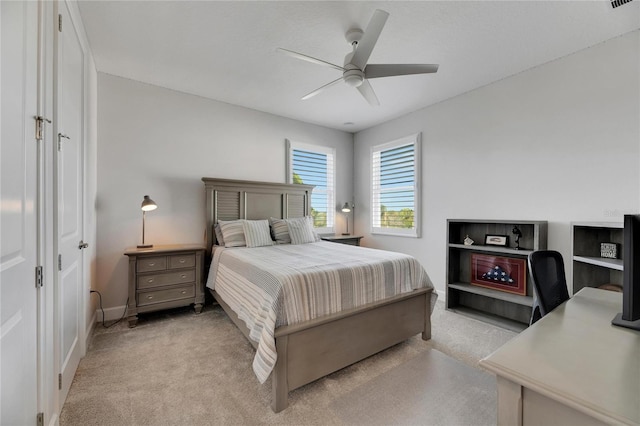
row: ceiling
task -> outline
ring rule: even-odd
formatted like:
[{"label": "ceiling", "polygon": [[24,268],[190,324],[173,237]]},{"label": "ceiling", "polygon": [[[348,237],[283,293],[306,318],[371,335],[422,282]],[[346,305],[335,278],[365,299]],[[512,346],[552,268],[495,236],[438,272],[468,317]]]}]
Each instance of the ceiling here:
[{"label": "ceiling", "polygon": [[[640,28],[640,0],[612,9],[609,0],[578,1],[391,1],[387,2],[351,1],[148,1],[79,1],[79,7],[98,71],[152,84],[298,120],[351,132],[359,131],[562,57],[636,29]],[[341,65],[350,48],[343,35],[352,27],[365,28],[376,7],[391,13],[368,63],[432,63],[441,65],[437,73],[374,79],[371,83],[381,103],[378,107],[370,106],[355,89],[341,83],[308,100],[300,100],[302,96],[339,77],[340,71],[296,59],[276,51],[279,46]]]}]

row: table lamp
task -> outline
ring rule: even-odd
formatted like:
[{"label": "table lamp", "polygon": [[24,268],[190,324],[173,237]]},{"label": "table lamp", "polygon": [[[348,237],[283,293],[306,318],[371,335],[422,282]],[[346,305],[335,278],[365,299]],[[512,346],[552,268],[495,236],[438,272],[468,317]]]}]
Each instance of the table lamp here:
[{"label": "table lamp", "polygon": [[145,195],[143,200],[141,204],[141,209],[143,214],[142,235],[142,244],[137,245],[137,248],[150,248],[154,246],[151,244],[145,244],[145,215],[147,211],[152,211],[158,208],[156,203],[151,199],[150,199],[148,195]]},{"label": "table lamp", "polygon": [[[351,211],[351,207],[350,207],[348,202],[345,202],[341,210],[342,210],[343,213],[350,213]],[[345,214],[346,222],[346,232],[344,233],[341,234],[343,235],[350,235],[349,230],[349,225],[348,214]]]}]

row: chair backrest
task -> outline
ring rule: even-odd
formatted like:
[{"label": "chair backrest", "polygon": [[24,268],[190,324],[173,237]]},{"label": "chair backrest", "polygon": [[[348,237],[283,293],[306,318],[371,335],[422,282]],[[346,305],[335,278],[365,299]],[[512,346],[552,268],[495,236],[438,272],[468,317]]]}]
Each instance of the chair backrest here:
[{"label": "chair backrest", "polygon": [[566,280],[564,264],[562,256],[559,252],[549,250],[533,251],[528,257],[528,261],[529,269],[533,284],[541,316],[545,315],[570,298],[569,297]]}]

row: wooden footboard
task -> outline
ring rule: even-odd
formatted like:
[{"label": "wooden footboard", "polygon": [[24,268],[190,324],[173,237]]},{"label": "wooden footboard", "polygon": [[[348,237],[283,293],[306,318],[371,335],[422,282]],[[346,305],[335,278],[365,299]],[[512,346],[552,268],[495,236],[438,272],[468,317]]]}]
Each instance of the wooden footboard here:
[{"label": "wooden footboard", "polygon": [[[299,324],[280,327],[275,330],[277,361],[271,376],[272,380],[272,408],[275,413],[287,408],[288,403],[288,392],[343,368],[403,341],[419,333],[427,341],[431,336],[431,322],[430,315],[431,289],[420,289],[361,307]],[[216,293],[212,292],[225,311],[248,338],[248,328]],[[256,347],[256,342],[250,341]]]}]

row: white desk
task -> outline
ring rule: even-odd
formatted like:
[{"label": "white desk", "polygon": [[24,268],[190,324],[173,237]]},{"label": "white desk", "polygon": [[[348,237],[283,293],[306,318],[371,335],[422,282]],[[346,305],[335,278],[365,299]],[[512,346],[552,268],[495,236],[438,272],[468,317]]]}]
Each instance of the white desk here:
[{"label": "white desk", "polygon": [[622,294],[593,288],[583,288],[567,302],[524,331],[488,357],[480,361],[480,365],[497,375],[498,393],[498,424],[511,426],[536,424],[553,425],[629,424],[640,425],[640,332],[610,325],[612,318],[621,311]]}]

